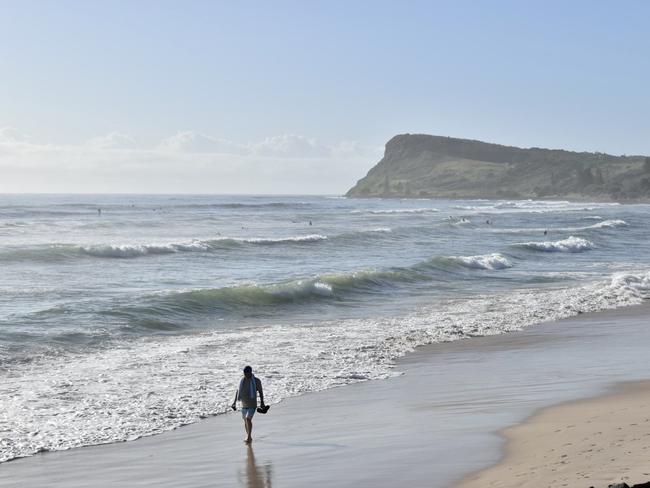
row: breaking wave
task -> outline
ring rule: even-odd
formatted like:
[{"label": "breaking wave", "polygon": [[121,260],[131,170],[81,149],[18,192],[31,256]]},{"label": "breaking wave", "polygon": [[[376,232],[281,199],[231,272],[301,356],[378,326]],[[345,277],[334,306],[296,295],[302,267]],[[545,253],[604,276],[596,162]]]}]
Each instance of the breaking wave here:
[{"label": "breaking wave", "polygon": [[187,252],[211,252],[249,246],[284,246],[309,245],[331,240],[339,240],[348,242],[359,243],[368,235],[392,233],[392,229],[388,227],[378,227],[339,234],[331,237],[319,234],[315,234],[281,237],[218,237],[210,239],[193,239],[182,242],[156,243],[92,244],[85,245],[71,244],[56,244],[19,248],[6,248],[0,251],[0,261],[25,260],[46,261],[64,258],[86,257],[127,259],[148,256],[180,253]]},{"label": "breaking wave", "polygon": [[[311,234],[311,235],[277,238],[266,238],[262,237],[258,238],[224,238],[225,241],[230,240],[243,243],[252,244],[270,245],[292,243],[309,243],[327,240],[329,237],[319,234]],[[216,239],[217,243],[220,239]]]},{"label": "breaking wave", "polygon": [[452,206],[452,208],[459,210],[473,211],[481,213],[532,213],[536,214],[593,211],[597,208],[608,207],[613,205],[610,203],[588,203],[588,204],[565,201],[525,200],[519,200],[515,201],[500,201],[492,203],[487,202],[475,205],[469,204]]},{"label": "breaking wave", "polygon": [[248,245],[272,246],[277,245],[295,245],[310,244],[327,240],[328,236],[317,234],[283,237],[278,238],[256,237],[247,238],[229,237],[220,237],[204,240],[196,239],[175,243],[115,244],[97,244],[87,245],[65,244],[55,244],[44,246],[36,246],[29,248],[7,249],[0,252],[0,260],[6,261],[15,260],[49,260],[63,258],[71,258],[81,256],[88,256],[100,258],[133,258],[145,256],[177,253],[184,252],[208,252]]},{"label": "breaking wave", "polygon": [[155,295],[144,299],[142,305],[122,307],[105,313],[127,319],[131,327],[144,325],[149,329],[159,329],[181,328],[188,320],[202,316],[218,316],[234,314],[240,316],[256,316],[278,313],[278,307],[299,306],[321,301],[344,301],[358,294],[377,292],[387,288],[393,288],[401,283],[410,283],[432,279],[415,268],[397,268],[390,270],[363,270],[347,273],[335,273],[271,284],[245,284],[227,287],[195,289]]},{"label": "breaking wave", "polygon": [[[216,317],[230,316],[251,317],[268,316],[285,313],[288,307],[310,306],[314,303],[338,303],[357,300],[361,295],[389,293],[409,285],[440,280],[453,279],[451,273],[455,276],[458,269],[498,271],[512,267],[511,261],[500,253],[468,256],[440,256],[415,263],[411,266],[382,269],[365,269],[347,272],[321,274],[311,277],[267,284],[247,283],[215,288],[203,288],[175,291],[168,291],[137,298],[137,303],[113,304],[112,308],[98,311],[99,316],[118,318],[131,333],[136,329],[145,329],[149,331],[181,331],[207,319],[212,320]],[[73,313],[64,306],[39,311],[38,315]]]},{"label": "breaking wave", "polygon": [[356,214],[375,214],[380,215],[387,214],[410,214],[431,213],[435,213],[439,212],[439,209],[433,208],[412,208],[410,209],[390,209],[368,210],[353,210],[349,213]]},{"label": "breaking wave", "polygon": [[529,242],[517,244],[515,246],[529,250],[547,252],[571,252],[573,253],[586,251],[594,248],[594,244],[586,239],[572,236],[563,240],[553,241],[533,242]]},{"label": "breaking wave", "polygon": [[447,259],[468,268],[491,270],[497,270],[509,268],[513,266],[511,262],[504,256],[498,253],[491,253],[493,254],[470,256],[453,256]]},{"label": "breaking wave", "polygon": [[78,248],[85,254],[96,257],[117,258],[126,258],[142,256],[153,254],[164,254],[182,252],[206,252],[245,244],[257,245],[307,244],[327,240],[327,236],[316,234],[278,238],[240,238],[222,237],[206,240],[194,240],[184,243],[133,245],[128,244],[122,245],[106,245],[84,246]]},{"label": "breaking wave", "polygon": [[312,206],[312,204],[308,202],[277,202],[255,203],[247,203],[237,202],[235,203],[208,203],[200,204],[202,203],[181,204],[171,205],[171,207],[197,209],[277,209],[281,209],[302,208]]},{"label": "breaking wave", "polygon": [[502,334],[547,321],[556,320],[584,313],[638,304],[650,297],[650,272],[636,274],[614,274],[606,280],[570,288],[522,290],[500,295],[483,295],[471,300],[446,300],[404,316],[327,321],[316,326],[304,324],[221,331],[204,334],[142,340],[90,354],[74,354],[53,358],[41,357],[24,366],[29,372],[22,375],[19,367],[3,381],[2,390],[12,393],[5,396],[6,415],[0,462],[48,450],[61,450],[88,445],[131,440],[177,428],[208,416],[226,412],[231,399],[233,377],[237,379],[244,349],[248,362],[273,366],[272,374],[266,376],[265,383],[276,401],[302,393],[330,388],[368,379],[386,378],[391,375],[394,360],[424,344],[452,341],[475,336]]},{"label": "breaking wave", "polygon": [[355,293],[366,293],[395,287],[401,284],[429,281],[440,277],[440,273],[454,267],[461,267],[470,269],[499,270],[510,268],[514,265],[501,253],[470,256],[441,256],[422,261],[408,267],[399,267],[382,270],[369,269],[350,272],[323,274],[312,278],[293,280],[281,283],[265,285],[254,284],[214,289],[202,289],[166,295],[165,300],[173,301],[183,309],[187,307],[187,311],[212,310],[232,310],[251,307],[258,308],[276,304],[297,303],[325,298],[343,300]]},{"label": "breaking wave", "polygon": [[[179,252],[204,251],[208,250],[207,245],[199,241],[182,244],[177,244],[173,243],[167,244],[163,244],[133,245],[129,244],[82,246],[76,248],[82,253],[91,256],[105,258],[130,258],[149,255],[174,253]],[[71,251],[76,250],[73,247]],[[64,249],[66,247],[60,246]]]},{"label": "breaking wave", "polygon": [[612,228],[626,226],[629,224],[626,221],[618,219],[613,220],[605,220],[592,225],[585,228],[586,229],[591,229]]}]

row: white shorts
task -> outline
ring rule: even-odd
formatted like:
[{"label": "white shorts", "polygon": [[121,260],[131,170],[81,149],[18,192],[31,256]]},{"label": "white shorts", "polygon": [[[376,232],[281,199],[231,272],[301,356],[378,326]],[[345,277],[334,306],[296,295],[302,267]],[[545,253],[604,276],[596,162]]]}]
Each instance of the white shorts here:
[{"label": "white shorts", "polygon": [[252,419],[256,411],[256,408],[252,407],[250,408],[241,408],[242,416],[243,419]]}]

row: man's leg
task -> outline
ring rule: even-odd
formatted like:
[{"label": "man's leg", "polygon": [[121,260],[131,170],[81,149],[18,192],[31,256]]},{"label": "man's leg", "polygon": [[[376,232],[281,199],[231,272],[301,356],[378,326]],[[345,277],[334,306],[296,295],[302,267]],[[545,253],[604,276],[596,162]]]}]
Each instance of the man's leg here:
[{"label": "man's leg", "polygon": [[246,409],[242,408],[242,418],[244,425],[246,436],[244,442],[248,442],[248,440],[250,437],[249,426],[249,422],[248,413]]},{"label": "man's leg", "polygon": [[252,419],[247,417],[245,420],[245,427],[247,435],[246,443],[250,443],[252,440]]}]

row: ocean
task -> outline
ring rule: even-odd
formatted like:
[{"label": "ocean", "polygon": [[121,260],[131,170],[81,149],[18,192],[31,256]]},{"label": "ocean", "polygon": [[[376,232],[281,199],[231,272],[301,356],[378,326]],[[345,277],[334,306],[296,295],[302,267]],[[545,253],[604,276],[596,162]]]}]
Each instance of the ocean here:
[{"label": "ocean", "polygon": [[349,199],[331,196],[0,195],[0,462],[45,451],[128,440],[169,430],[228,411],[243,366],[250,363],[264,381],[266,399],[273,403],[298,394],[394,375],[393,361],[421,345],[503,333],[578,314],[637,304],[650,298],[649,205],[558,201]]}]

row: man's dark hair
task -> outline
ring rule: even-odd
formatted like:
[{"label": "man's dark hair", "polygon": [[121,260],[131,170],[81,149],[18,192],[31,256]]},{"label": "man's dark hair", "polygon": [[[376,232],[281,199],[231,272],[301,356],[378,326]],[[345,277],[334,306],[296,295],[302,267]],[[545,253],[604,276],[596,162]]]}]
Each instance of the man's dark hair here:
[{"label": "man's dark hair", "polygon": [[243,370],[244,373],[252,373],[252,367],[250,366],[245,366]]}]

